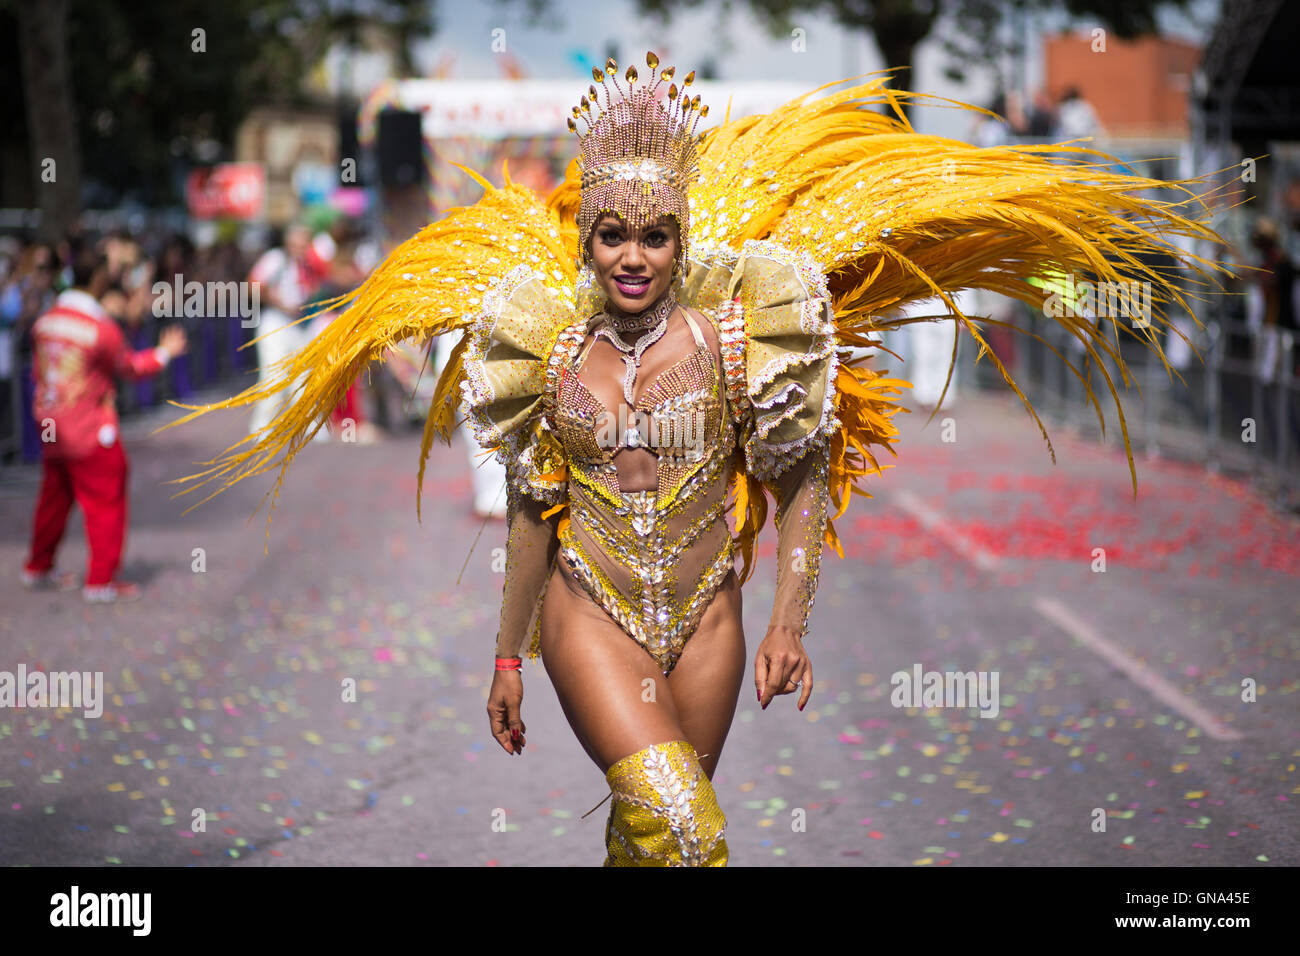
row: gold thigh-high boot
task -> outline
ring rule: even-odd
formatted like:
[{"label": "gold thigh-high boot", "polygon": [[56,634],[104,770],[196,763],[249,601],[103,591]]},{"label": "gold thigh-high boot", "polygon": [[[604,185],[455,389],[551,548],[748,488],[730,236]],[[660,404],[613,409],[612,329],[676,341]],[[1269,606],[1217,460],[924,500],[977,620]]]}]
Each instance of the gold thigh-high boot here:
[{"label": "gold thigh-high boot", "polygon": [[606,830],[607,856],[604,866],[725,866],[729,857],[725,837],[725,817],[717,802],[715,792],[690,743],[680,740],[650,746],[616,762],[606,774],[612,793],[612,804]]}]

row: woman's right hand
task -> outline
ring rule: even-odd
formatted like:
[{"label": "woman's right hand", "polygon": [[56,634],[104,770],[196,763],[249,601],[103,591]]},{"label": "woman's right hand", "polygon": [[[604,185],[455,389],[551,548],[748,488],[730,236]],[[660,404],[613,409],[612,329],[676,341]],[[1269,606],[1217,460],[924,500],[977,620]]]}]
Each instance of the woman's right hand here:
[{"label": "woman's right hand", "polygon": [[499,670],[495,672],[489,695],[487,707],[492,734],[508,754],[521,754],[525,743],[525,726],[521,719],[520,712],[523,694],[522,678],[519,670]]}]

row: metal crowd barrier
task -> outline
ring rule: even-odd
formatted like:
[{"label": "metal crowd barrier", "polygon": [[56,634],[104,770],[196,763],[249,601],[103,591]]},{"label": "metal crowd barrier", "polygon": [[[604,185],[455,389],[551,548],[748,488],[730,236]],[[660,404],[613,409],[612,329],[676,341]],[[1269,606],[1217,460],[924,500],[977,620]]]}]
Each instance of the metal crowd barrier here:
[{"label": "metal crowd barrier", "polygon": [[[1188,322],[1181,327],[1204,361],[1192,354],[1173,378],[1150,349],[1127,334],[1120,334],[1120,351],[1131,372],[1129,387],[1115,377],[1112,363],[1106,362],[1124,406],[1133,452],[1187,461],[1214,471],[1249,476],[1280,508],[1300,508],[1300,376],[1300,336],[1286,329],[1252,329],[1243,322],[1209,320],[1202,328]],[[1013,375],[1044,421],[1101,439],[1095,411],[1086,400],[1084,385],[1049,348],[1049,344],[1083,372],[1087,355],[1074,337],[1056,323],[1018,303],[1024,327],[1042,337],[1017,336]],[[1094,366],[1088,369],[1089,381],[1106,417],[1105,442],[1122,443],[1121,431],[1105,380]],[[983,361],[972,379],[984,387],[1001,387],[1000,378]],[[1155,328],[1167,353],[1175,332]]]},{"label": "metal crowd barrier", "polygon": [[[158,376],[138,382],[119,380],[117,388],[118,412],[124,420],[144,410],[164,405],[170,399],[185,400],[197,390],[238,378],[247,378],[256,367],[255,349],[237,350],[257,334],[254,328],[245,329],[239,316],[205,318],[193,317],[159,319],[149,315],[139,326],[122,328],[130,346],[138,350],[156,345],[161,328],[178,323],[185,329],[189,346],[185,355],[176,359]],[[11,351],[10,376],[0,384],[8,398],[0,415],[0,468],[39,461],[38,431],[31,417],[30,383],[32,374],[31,354],[23,355],[21,338],[13,329],[8,345]]]}]

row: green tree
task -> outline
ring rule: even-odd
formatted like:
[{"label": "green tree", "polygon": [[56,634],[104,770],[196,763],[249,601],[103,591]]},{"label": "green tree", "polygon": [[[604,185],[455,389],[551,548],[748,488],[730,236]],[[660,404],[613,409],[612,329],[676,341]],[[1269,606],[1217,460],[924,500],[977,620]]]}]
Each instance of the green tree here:
[{"label": "green tree", "polygon": [[[23,94],[0,103],[0,122],[29,144],[24,157],[9,149],[6,164],[21,164],[30,175],[45,235],[60,236],[78,214],[83,196],[82,169],[93,171],[95,179],[148,204],[174,200],[173,173],[178,160],[190,160],[199,143],[231,144],[239,123],[255,105],[302,103],[308,73],[335,43],[358,45],[362,29],[381,29],[391,38],[402,74],[414,73],[411,45],[434,31],[433,0],[170,0],[166,3],[107,3],[102,0],[0,0],[0,55],[1,82]],[[55,182],[40,181],[42,159],[57,158]]]}]

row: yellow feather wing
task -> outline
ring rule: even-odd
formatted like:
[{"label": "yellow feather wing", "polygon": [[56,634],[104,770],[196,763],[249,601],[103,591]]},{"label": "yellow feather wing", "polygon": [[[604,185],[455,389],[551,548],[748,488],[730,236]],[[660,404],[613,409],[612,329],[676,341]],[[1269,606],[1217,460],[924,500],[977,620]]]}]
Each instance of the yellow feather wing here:
[{"label": "yellow feather wing", "polygon": [[[1200,219],[1182,215],[1184,204],[1204,210],[1204,199],[1189,188],[1196,180],[1173,183],[1117,172],[1118,159],[1089,149],[1054,145],[985,148],[913,132],[900,108],[902,102],[939,99],[886,88],[886,76],[818,98],[815,91],[763,116],[743,118],[708,133],[701,148],[701,182],[692,194],[692,241],[705,257],[720,249],[739,250],[748,240],[767,240],[811,257],[825,273],[833,302],[837,342],[852,347],[879,345],[871,334],[921,319],[895,317],[901,306],[938,296],[948,317],[967,331],[1048,436],[1030,404],[980,332],[981,319],[964,315],[951,298],[961,289],[984,288],[1044,308],[1044,277],[1069,276],[1102,289],[1135,282],[1150,294],[1151,314],[1135,329],[1110,316],[1100,320],[1050,308],[1044,312],[1078,338],[1101,371],[1117,409],[1136,491],[1136,476],[1115,378],[1128,381],[1128,370],[1117,347],[1119,328],[1141,341],[1164,361],[1158,333],[1168,322],[1164,310],[1173,304],[1196,317],[1189,302],[1227,273],[1226,267],[1183,251],[1194,241],[1222,242]],[[861,414],[845,426],[841,449],[882,444],[892,432],[878,414]],[[1187,287],[1148,260],[1157,255],[1179,259],[1192,273]],[[1143,195],[1161,186],[1181,189],[1178,205]],[[1101,410],[1086,372],[1072,367],[1104,425]],[[944,100],[973,114],[986,111]]]},{"label": "yellow feather wing", "polygon": [[[434,336],[467,328],[485,308],[485,296],[513,270],[523,265],[539,276],[547,287],[571,294],[576,278],[571,243],[559,218],[533,191],[508,181],[500,190],[466,169],[486,190],[473,206],[454,209],[394,249],[358,289],[328,305],[351,304],[312,341],[270,370],[270,378],[225,401],[205,406],[176,404],[192,412],[163,427],[176,427],[211,412],[251,405],[303,379],[291,399],[267,428],[232,445],[200,472],[177,480],[187,493],[214,482],[220,484],[204,501],[244,479],[278,466],[279,474],[270,495],[274,504],[294,455],[314,436],[360,371],[397,343],[410,339],[428,343]],[[435,435],[448,441],[462,393],[464,341],[454,351],[438,382],[422,440],[419,466],[420,478]]]}]

